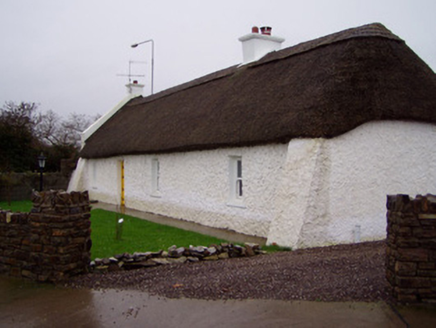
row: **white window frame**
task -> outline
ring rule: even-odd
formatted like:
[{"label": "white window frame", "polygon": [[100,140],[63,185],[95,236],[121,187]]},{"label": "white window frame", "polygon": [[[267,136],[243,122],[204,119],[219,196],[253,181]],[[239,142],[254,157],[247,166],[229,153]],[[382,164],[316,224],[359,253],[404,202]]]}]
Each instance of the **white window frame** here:
[{"label": "white window frame", "polygon": [[151,196],[156,197],[161,197],[160,182],[161,175],[160,168],[160,163],[158,158],[153,158],[151,161]]},{"label": "white window frame", "polygon": [[244,190],[243,165],[242,156],[229,156],[229,200],[227,204],[229,206],[245,208],[244,201]]}]

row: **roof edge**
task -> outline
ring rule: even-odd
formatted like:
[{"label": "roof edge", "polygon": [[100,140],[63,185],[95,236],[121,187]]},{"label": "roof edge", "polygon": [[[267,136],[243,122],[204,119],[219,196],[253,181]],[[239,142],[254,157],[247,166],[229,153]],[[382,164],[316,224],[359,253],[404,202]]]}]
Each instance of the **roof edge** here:
[{"label": "roof edge", "polygon": [[130,101],[135,98],[139,97],[139,95],[130,94],[123,99],[115,106],[110,110],[107,112],[85,130],[81,133],[81,149],[83,149],[85,145],[87,139],[89,139],[92,135],[94,133],[105,123],[123,107]]}]

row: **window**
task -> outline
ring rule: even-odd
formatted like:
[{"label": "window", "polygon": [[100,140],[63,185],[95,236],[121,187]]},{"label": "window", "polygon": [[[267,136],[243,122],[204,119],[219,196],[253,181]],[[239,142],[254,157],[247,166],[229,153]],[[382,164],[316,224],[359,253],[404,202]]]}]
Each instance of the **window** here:
[{"label": "window", "polygon": [[230,192],[228,205],[233,206],[244,207],[243,202],[244,189],[243,182],[243,173],[242,158],[239,156],[230,156],[229,161],[229,192]]},{"label": "window", "polygon": [[152,159],[152,188],[151,193],[152,191],[152,196],[159,197],[160,197],[160,164],[158,159]]},{"label": "window", "polygon": [[243,194],[243,190],[242,171],[242,161],[241,159],[237,159],[236,162],[236,197],[238,198],[242,198]]}]

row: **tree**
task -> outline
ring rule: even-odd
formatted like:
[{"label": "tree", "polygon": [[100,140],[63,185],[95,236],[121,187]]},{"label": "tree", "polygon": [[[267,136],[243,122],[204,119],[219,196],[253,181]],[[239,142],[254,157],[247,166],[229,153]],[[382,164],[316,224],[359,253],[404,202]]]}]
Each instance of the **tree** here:
[{"label": "tree", "polygon": [[35,160],[36,152],[40,142],[34,138],[34,129],[37,119],[36,111],[38,106],[34,103],[26,103],[22,102],[17,105],[12,102],[7,102],[0,110],[0,164],[1,170],[6,172],[11,171],[25,171],[31,169]]},{"label": "tree", "polygon": [[18,105],[13,102],[6,102],[3,108],[0,108],[0,170],[4,172],[13,171],[20,172],[36,170],[36,157],[42,151],[48,156],[46,171],[59,171],[61,159],[69,159],[73,160],[77,159],[80,146],[80,134],[100,116],[92,117],[87,115],[71,113],[66,120],[52,110],[43,113],[38,111],[38,105],[34,103],[28,103],[22,102]]},{"label": "tree", "polygon": [[93,117],[83,114],[71,113],[68,118],[63,120],[58,114],[51,110],[50,110],[45,113],[40,114],[38,119],[39,123],[36,126],[36,132],[39,139],[46,144],[53,146],[72,146],[79,150],[80,147],[81,137],[81,133],[95,121],[99,118],[99,115]]}]

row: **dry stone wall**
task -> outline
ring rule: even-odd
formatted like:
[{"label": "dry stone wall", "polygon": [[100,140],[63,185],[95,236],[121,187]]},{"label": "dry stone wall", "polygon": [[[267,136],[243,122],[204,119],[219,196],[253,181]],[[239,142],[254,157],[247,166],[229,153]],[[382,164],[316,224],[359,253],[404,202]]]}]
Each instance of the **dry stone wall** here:
[{"label": "dry stone wall", "polygon": [[391,287],[392,294],[397,301],[404,303],[431,302],[436,302],[436,195],[417,196],[414,200],[407,195],[387,196],[387,262],[387,278]]},{"label": "dry stone wall", "polygon": [[0,274],[18,277],[24,277],[39,281],[59,281],[69,277],[87,271],[90,260],[90,251],[92,243],[90,236],[91,230],[89,197],[87,192],[73,192],[69,193],[57,191],[34,193],[32,197],[33,207],[30,213],[13,213],[0,210]]},{"label": "dry stone wall", "polygon": [[214,261],[224,259],[242,257],[248,257],[267,253],[262,251],[259,244],[247,243],[243,246],[229,243],[222,243],[218,245],[217,244],[209,245],[209,247],[203,246],[178,247],[174,245],[168,248],[168,251],[161,250],[157,252],[136,252],[132,254],[127,253],[119,254],[109,258],[101,259],[97,258],[90,263],[90,271],[95,272],[100,272],[137,269],[151,267],[160,265],[177,264],[190,262],[209,261]]}]

